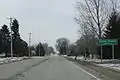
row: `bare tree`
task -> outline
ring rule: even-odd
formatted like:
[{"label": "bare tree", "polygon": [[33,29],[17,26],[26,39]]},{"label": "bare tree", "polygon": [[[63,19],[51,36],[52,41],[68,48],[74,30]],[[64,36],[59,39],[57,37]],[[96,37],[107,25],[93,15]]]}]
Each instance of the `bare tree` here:
[{"label": "bare tree", "polygon": [[98,47],[97,42],[97,38],[93,36],[90,35],[92,34],[83,34],[85,35],[81,35],[80,40],[79,38],[76,42],[76,48],[77,50],[76,51],[80,54],[85,56],[86,52],[85,53],[85,49],[88,49],[89,53],[87,55],[89,56],[91,53],[92,57],[95,53],[96,55],[97,45]]},{"label": "bare tree", "polygon": [[64,38],[60,38],[56,40],[56,45],[55,45],[57,50],[61,53],[59,54],[63,54],[61,55],[65,54],[66,56],[68,49],[69,43],[70,41],[68,39]]},{"label": "bare tree", "polygon": [[119,2],[120,0],[108,0],[110,1],[106,0],[82,0],[84,1],[79,1],[77,2],[75,7],[77,12],[77,16],[75,18],[76,22],[80,25],[80,30],[79,28],[80,36],[81,36],[79,40],[77,40],[76,45],[77,43],[77,47],[78,45],[80,49],[79,48],[80,52],[84,52],[86,47],[87,49],[88,47],[89,51],[93,54],[96,53],[97,47],[98,47],[97,42],[97,40],[102,38],[102,34],[106,24],[109,17],[108,17],[111,13],[113,10],[118,11],[119,11]]},{"label": "bare tree", "polygon": [[107,0],[85,0],[83,1],[78,1],[76,5],[76,9],[78,13],[78,16],[74,19],[76,20],[79,25],[80,23],[80,27],[82,26],[83,28],[83,26],[88,28],[93,34],[93,32],[100,38],[101,38],[103,26],[104,26],[109,14],[108,13],[108,7],[106,3],[108,2],[104,2]]},{"label": "bare tree", "polygon": [[48,55],[53,54],[55,53],[54,48],[51,46],[49,46],[48,49]]},{"label": "bare tree", "polygon": [[110,6],[111,4],[110,8],[113,10],[111,11],[120,11],[119,7],[120,9],[120,0],[110,0]]}]

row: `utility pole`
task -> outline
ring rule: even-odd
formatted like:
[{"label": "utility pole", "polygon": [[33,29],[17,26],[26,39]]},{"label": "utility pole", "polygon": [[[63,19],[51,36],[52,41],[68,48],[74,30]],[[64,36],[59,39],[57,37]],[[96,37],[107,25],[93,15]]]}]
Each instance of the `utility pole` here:
[{"label": "utility pole", "polygon": [[11,58],[13,58],[13,45],[12,32],[12,20],[15,18],[9,17],[11,18],[6,18],[10,20],[10,29],[11,41]]},{"label": "utility pole", "polygon": [[38,44],[39,46],[39,57],[40,55],[40,43]]},{"label": "utility pole", "polygon": [[30,47],[31,45],[31,34],[33,33],[28,33],[29,35],[29,58],[31,55],[30,56],[31,53]]}]

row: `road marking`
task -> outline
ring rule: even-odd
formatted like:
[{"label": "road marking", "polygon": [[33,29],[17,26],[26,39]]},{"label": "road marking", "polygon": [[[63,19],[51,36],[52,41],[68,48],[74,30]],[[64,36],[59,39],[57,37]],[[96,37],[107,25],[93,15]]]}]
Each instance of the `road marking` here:
[{"label": "road marking", "polygon": [[75,67],[81,71],[82,71],[87,74],[96,79],[96,80],[100,80],[102,79],[98,78],[92,74],[81,68],[73,63],[69,61],[69,63],[73,65]]}]

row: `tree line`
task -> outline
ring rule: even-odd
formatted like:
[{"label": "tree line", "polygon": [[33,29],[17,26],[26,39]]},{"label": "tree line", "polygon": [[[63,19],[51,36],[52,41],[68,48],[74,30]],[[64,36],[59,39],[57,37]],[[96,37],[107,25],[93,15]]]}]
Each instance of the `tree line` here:
[{"label": "tree line", "polygon": [[48,45],[47,43],[42,43],[40,42],[36,45],[31,46],[31,55],[34,56],[43,56],[48,55],[55,54],[54,48],[53,47]]},{"label": "tree line", "polygon": [[[65,54],[67,50],[67,54],[70,55],[81,55],[89,57],[91,54],[93,59],[94,55],[100,58],[100,47],[98,43],[98,40],[103,39],[117,39],[118,41],[118,45],[115,46],[115,58],[120,58],[120,39],[120,8],[119,10],[120,1],[118,0],[85,0],[81,1],[77,1],[75,7],[75,8],[77,14],[74,19],[79,26],[79,39],[74,43],[70,43],[69,42],[67,39],[66,42],[69,43],[67,46],[66,45],[64,42],[65,39],[63,40],[58,39],[56,42],[56,49],[61,53],[62,50]],[[103,58],[112,58],[112,47],[110,46],[103,46]],[[63,44],[64,46],[62,46]],[[59,45],[59,49],[58,47]],[[61,45],[62,47],[60,47]],[[65,49],[64,47],[65,46]]]},{"label": "tree line", "polygon": [[[11,24],[11,29],[12,31],[10,31],[10,30],[6,24],[5,23],[2,27],[1,25],[0,32],[0,54],[5,53],[5,57],[10,57],[11,55],[11,34],[12,34],[12,38],[13,52],[13,56],[17,57],[17,56],[21,57],[19,56],[29,56],[29,47],[26,41],[25,41],[20,37],[19,28],[19,23],[17,19],[14,19]],[[35,46],[30,46],[30,56],[32,56],[33,54],[31,53],[34,53],[34,57],[35,56],[40,56],[51,55],[49,54],[54,53],[54,51],[53,47],[49,46],[48,45],[47,43],[45,44],[40,43]],[[9,32],[13,32],[11,33]]]}]

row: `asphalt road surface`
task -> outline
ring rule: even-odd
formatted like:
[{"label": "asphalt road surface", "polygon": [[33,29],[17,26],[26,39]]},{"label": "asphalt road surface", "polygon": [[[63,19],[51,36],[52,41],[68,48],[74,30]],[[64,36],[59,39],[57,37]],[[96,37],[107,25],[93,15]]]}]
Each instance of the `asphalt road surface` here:
[{"label": "asphalt road surface", "polygon": [[[2,72],[0,70],[0,75],[0,80],[99,80],[97,79],[92,75],[86,72],[80,68],[76,66],[71,62],[60,56],[51,56],[46,59],[47,60],[41,59],[27,60],[23,62],[20,62],[13,64],[6,64],[8,65],[6,66],[3,65],[0,68],[2,71]],[[8,66],[11,67],[13,68],[9,68],[7,66]],[[14,65],[14,67],[12,66],[13,65]],[[2,70],[2,69],[3,67],[3,70]],[[24,68],[25,67],[27,68]]]}]

